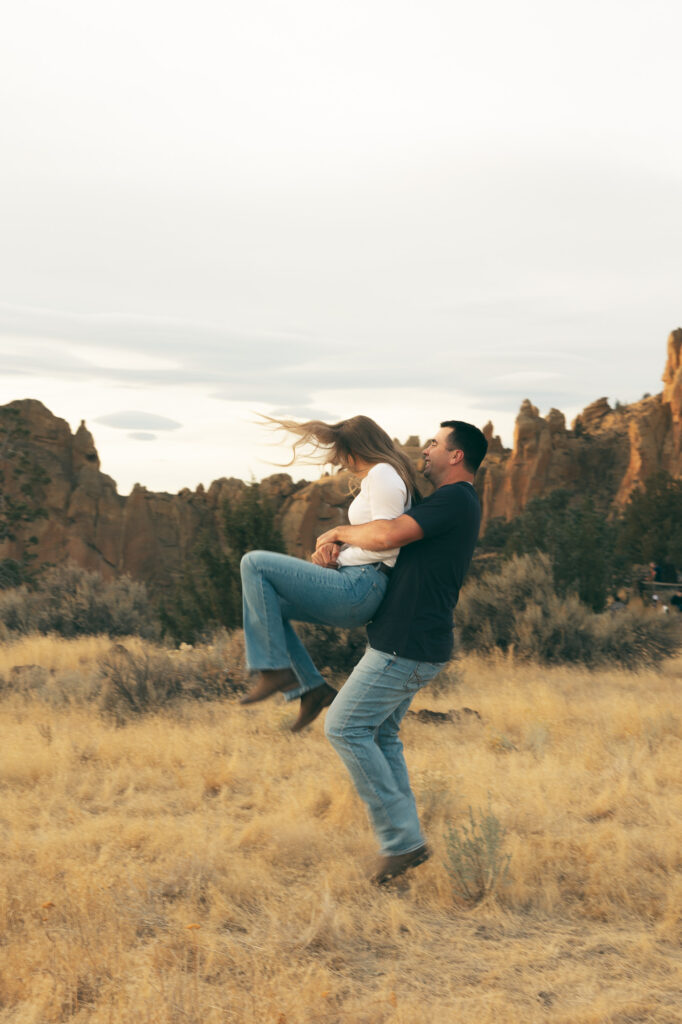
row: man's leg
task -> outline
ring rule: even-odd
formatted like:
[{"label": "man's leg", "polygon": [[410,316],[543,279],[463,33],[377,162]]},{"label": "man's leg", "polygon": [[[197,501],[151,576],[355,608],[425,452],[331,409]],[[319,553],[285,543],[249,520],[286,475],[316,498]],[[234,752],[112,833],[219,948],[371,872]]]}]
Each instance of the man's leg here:
[{"label": "man's leg", "polygon": [[398,735],[399,725],[415,693],[442,668],[441,664],[423,663],[383,653],[369,648],[336,698],[327,715],[324,731],[345,764],[360,796],[366,804],[384,856],[396,857],[418,851],[425,846]]},{"label": "man's leg", "polygon": [[[399,790],[413,802],[414,800],[403,752],[403,745],[399,735],[400,726],[409,705],[405,705],[386,718],[375,734],[375,741],[382,751],[390,767]],[[444,668],[446,663],[429,663],[421,662],[415,663],[412,682],[415,691],[426,685]]]},{"label": "man's leg", "polygon": [[399,735],[400,725],[409,706],[409,700],[402,705],[380,725],[375,734],[375,742],[383,754],[389,766],[398,789],[409,802],[416,817],[417,812],[415,799],[411,786],[403,751],[403,745]]}]

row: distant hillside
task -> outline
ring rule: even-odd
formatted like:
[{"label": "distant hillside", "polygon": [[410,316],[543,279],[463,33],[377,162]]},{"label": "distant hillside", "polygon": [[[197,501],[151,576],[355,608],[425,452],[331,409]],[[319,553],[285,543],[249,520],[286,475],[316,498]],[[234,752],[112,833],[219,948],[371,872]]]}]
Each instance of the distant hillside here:
[{"label": "distant hillside", "polygon": [[[114,481],[102,472],[93,438],[83,422],[73,435],[68,424],[36,400],[23,400],[0,407],[0,524],[11,519],[13,539],[0,537],[0,558],[21,558],[29,544],[38,564],[71,562],[109,577],[127,573],[154,586],[166,586],[189,558],[200,533],[218,542],[221,511],[225,502],[238,503],[249,485],[237,479],[218,479],[207,489],[185,490],[176,495],[150,492],[138,485],[127,498],[118,495]],[[682,328],[668,337],[663,393],[612,409],[604,397],[593,401],[567,429],[563,413],[553,409],[543,418],[528,400],[523,402],[516,423],[513,449],[505,449],[489,424],[484,428],[490,442],[489,453],[476,481],[484,506],[484,526],[494,517],[513,518],[534,497],[558,488],[591,493],[607,509],[625,503],[634,488],[656,471],[663,470],[678,478],[682,476]],[[286,474],[271,475],[260,486],[271,502],[289,553],[304,556],[311,552],[316,534],[343,520],[348,501],[347,475],[342,473],[311,483],[294,481]],[[403,447],[418,466],[421,447],[417,438],[410,438]],[[431,488],[422,477],[425,493]]]}]

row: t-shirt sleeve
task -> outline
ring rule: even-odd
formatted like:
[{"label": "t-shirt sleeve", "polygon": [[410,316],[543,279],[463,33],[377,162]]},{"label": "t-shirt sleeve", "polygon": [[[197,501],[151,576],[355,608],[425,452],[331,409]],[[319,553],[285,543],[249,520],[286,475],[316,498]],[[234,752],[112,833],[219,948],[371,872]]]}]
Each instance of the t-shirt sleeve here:
[{"label": "t-shirt sleeve", "polygon": [[366,489],[370,510],[370,521],[381,519],[390,520],[402,515],[405,509],[407,494],[407,489],[404,483],[392,466],[383,463],[375,466],[371,469],[366,479]]},{"label": "t-shirt sleeve", "polygon": [[462,508],[462,495],[449,489],[444,488],[442,494],[439,489],[422,502],[409,510],[406,514],[412,517],[422,529],[425,538],[435,537],[452,529],[457,525],[458,516]]}]

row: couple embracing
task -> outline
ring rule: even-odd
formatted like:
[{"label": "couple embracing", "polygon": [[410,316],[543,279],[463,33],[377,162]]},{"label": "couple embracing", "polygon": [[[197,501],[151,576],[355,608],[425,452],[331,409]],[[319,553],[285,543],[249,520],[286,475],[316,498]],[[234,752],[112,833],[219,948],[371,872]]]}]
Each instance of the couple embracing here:
[{"label": "couple embracing", "polygon": [[[242,560],[243,611],[247,664],[259,676],[241,703],[250,705],[282,692],[286,700],[300,699],[300,710],[292,731],[301,731],[326,708],[325,734],[345,764],[360,797],[365,803],[382,851],[372,881],[381,884],[428,859],[429,849],[422,834],[399,735],[400,724],[415,694],[445,666],[453,651],[453,612],[477,539],[481,517],[480,503],[472,482],[487,450],[487,440],[478,428],[461,420],[445,420],[424,449],[424,474],[436,490],[421,500],[412,464],[371,418],[359,416],[331,425],[316,421],[300,424],[285,420],[278,424],[296,435],[294,458],[301,446],[312,446],[327,462],[349,470],[361,485],[348,511],[349,524],[331,529],[319,537],[311,562],[267,551],[250,551]],[[338,693],[325,682],[291,624],[293,620],[342,627],[367,626],[368,644],[366,652]]]}]

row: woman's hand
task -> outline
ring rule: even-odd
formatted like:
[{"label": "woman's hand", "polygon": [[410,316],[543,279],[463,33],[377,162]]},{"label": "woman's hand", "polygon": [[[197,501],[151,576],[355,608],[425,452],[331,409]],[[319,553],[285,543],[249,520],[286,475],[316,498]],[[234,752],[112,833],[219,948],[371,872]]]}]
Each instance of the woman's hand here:
[{"label": "woman's hand", "polygon": [[318,545],[316,550],[311,557],[312,562],[325,568],[336,569],[340,550],[340,545],[333,542],[329,542],[321,545],[318,538]]},{"label": "woman's hand", "polygon": [[320,535],[317,539],[316,544],[316,550],[332,545],[340,549],[339,541],[337,535],[337,528],[333,528]]}]

